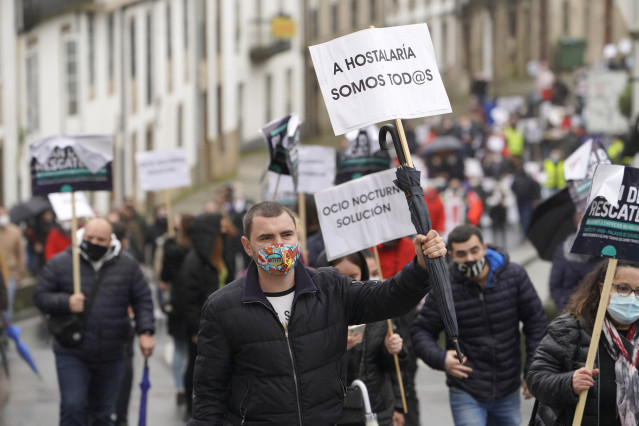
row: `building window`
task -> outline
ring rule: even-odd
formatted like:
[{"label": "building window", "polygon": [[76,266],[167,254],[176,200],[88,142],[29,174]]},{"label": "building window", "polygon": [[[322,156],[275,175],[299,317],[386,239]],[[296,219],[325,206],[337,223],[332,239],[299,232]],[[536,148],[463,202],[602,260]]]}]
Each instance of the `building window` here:
[{"label": "building window", "polygon": [[67,38],[65,42],[66,94],[67,94],[66,103],[67,115],[72,116],[77,115],[78,109],[78,66],[77,61],[78,57],[77,52],[77,41],[72,38]]},{"label": "building window", "polygon": [[88,57],[88,77],[89,83],[92,91],[95,84],[95,18],[93,14],[89,14],[88,17]]},{"label": "building window", "polygon": [[167,54],[167,58],[170,63],[172,56],[172,48],[171,44],[172,36],[171,13],[171,4],[167,2],[166,9],[166,38]]},{"label": "building window", "polygon": [[108,17],[107,28],[107,58],[109,93],[113,93],[113,85],[115,74],[115,41],[114,16],[112,12]]},{"label": "building window", "polygon": [[265,83],[265,109],[266,117],[265,122],[270,122],[272,115],[272,76],[267,73]]},{"label": "building window", "polygon": [[236,1],[235,6],[235,49],[236,53],[240,53],[241,31],[241,6],[240,1]]},{"label": "building window", "polygon": [[151,105],[153,101],[153,77],[152,54],[152,34],[153,30],[152,21],[152,15],[150,11],[146,14],[146,52],[145,56],[146,64],[146,101],[147,105]]},{"label": "building window", "polygon": [[222,14],[221,5],[221,0],[216,1],[216,12],[215,27],[216,51],[219,56],[222,50],[222,40],[221,17],[221,12]]},{"label": "building window", "polygon": [[130,75],[131,79],[136,79],[136,35],[135,20],[131,19],[129,28],[130,32]]},{"label": "building window", "polygon": [[38,70],[38,58],[36,52],[30,52],[26,58],[26,91],[27,103],[26,107],[27,111],[27,131],[31,133],[37,130],[39,126],[39,99]]},{"label": "building window", "polygon": [[187,51],[189,47],[189,42],[188,31],[189,25],[188,12],[188,8],[189,0],[184,0],[183,5],[183,46],[185,51]]},{"label": "building window", "polygon": [[333,34],[337,33],[338,29],[338,4],[336,3],[332,3],[331,6],[331,30]]},{"label": "building window", "polygon": [[222,85],[218,85],[216,90],[217,110],[218,137],[219,143],[219,147],[221,152],[225,152],[226,145],[225,140],[223,129],[224,129],[223,123],[224,119],[223,114],[223,98]]},{"label": "building window", "polygon": [[563,35],[566,36],[570,35],[570,1],[568,0],[564,0],[562,7],[563,11],[562,12],[563,16],[562,17],[562,25]]},{"label": "building window", "polygon": [[184,116],[183,118],[184,113],[182,104],[178,104],[177,119],[177,132],[176,139],[178,148],[179,147],[183,147],[184,138],[183,134],[184,130],[183,127]]},{"label": "building window", "polygon": [[289,67],[286,72],[286,83],[287,81],[286,88],[286,110],[288,115],[293,112],[292,108],[292,104],[293,94],[292,95],[293,87],[293,70]]},{"label": "building window", "polygon": [[243,108],[244,100],[243,102],[244,92],[244,83],[239,83],[237,91],[237,128],[238,140],[241,145],[243,138]]},{"label": "building window", "polygon": [[358,24],[357,23],[358,14],[357,13],[357,1],[359,0],[351,0],[351,28],[356,29]]},{"label": "building window", "polygon": [[312,40],[318,38],[319,34],[318,10],[317,8],[316,8],[315,8],[311,10],[310,15],[310,35]]}]

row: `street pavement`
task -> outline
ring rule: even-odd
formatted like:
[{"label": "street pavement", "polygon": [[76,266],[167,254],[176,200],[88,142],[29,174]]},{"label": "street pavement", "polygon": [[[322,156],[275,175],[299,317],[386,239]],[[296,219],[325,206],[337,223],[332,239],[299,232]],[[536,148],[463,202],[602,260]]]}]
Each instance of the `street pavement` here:
[{"label": "street pavement", "polygon": [[[42,328],[42,321],[39,315],[19,321],[22,337],[29,347],[40,373],[38,378],[18,356],[12,341],[7,348],[11,377],[0,386],[8,386],[9,394],[8,402],[0,410],[0,426],[45,426],[58,424],[59,396],[54,358],[51,348],[51,344]],[[149,393],[147,416],[149,426],[171,426],[184,424],[184,406],[176,406],[176,395],[170,366],[167,361],[171,343],[166,330],[166,321],[157,309],[156,351],[149,363],[151,386]],[[443,372],[433,370],[421,363],[416,379],[419,398],[422,425],[452,425],[452,419],[448,403],[448,393]],[[548,299],[548,280],[550,263],[539,259],[530,243],[521,241],[519,231],[511,230],[508,234],[506,243],[512,260],[525,266],[542,300]],[[241,169],[235,180],[240,184],[245,195],[254,200],[260,200],[261,190],[257,183],[266,162],[266,152],[244,155]],[[134,363],[134,383],[129,412],[129,425],[137,424],[140,398],[140,384],[143,362],[136,340]],[[191,195],[175,204],[174,212],[187,212],[200,213],[203,203],[212,199],[215,189],[220,185],[212,185]],[[522,400],[522,424],[526,424],[532,410],[533,401]],[[485,238],[490,242],[489,231]]]}]

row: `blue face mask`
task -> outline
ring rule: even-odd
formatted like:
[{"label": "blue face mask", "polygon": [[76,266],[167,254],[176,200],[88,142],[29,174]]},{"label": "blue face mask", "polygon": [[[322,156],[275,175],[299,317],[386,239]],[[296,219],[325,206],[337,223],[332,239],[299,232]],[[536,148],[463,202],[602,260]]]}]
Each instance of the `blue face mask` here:
[{"label": "blue face mask", "polygon": [[639,299],[632,294],[625,296],[618,293],[611,293],[610,305],[607,307],[607,311],[613,319],[622,324],[632,324],[639,319]]}]

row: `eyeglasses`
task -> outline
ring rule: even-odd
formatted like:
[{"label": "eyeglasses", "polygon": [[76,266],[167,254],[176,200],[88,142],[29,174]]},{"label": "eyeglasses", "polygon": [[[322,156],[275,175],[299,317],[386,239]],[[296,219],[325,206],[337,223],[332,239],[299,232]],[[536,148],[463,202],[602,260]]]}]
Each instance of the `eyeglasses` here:
[{"label": "eyeglasses", "polygon": [[617,291],[617,293],[621,294],[623,296],[627,296],[631,294],[629,293],[634,293],[635,297],[639,298],[639,288],[633,289],[629,284],[625,283],[620,283],[616,284],[612,284],[612,286],[616,287]]}]

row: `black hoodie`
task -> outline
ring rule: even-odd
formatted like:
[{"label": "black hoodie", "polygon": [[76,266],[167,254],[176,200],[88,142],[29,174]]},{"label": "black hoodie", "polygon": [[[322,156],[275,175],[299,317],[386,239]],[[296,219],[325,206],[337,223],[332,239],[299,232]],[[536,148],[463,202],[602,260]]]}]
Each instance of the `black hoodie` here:
[{"label": "black hoodie", "polygon": [[210,256],[211,251],[220,234],[220,228],[221,214],[207,213],[197,216],[194,220],[190,234],[193,244],[186,256],[181,268],[180,275],[184,291],[186,328],[189,335],[197,334],[202,306],[208,297],[219,288],[218,276],[219,272],[215,266],[211,263]]}]

